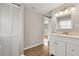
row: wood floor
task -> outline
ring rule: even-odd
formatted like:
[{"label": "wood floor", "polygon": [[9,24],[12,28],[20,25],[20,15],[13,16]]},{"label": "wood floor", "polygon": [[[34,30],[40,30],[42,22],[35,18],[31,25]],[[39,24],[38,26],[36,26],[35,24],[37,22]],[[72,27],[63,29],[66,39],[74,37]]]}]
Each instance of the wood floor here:
[{"label": "wood floor", "polygon": [[46,46],[44,44],[37,46],[26,50],[24,51],[24,55],[27,56],[48,56],[48,46]]}]

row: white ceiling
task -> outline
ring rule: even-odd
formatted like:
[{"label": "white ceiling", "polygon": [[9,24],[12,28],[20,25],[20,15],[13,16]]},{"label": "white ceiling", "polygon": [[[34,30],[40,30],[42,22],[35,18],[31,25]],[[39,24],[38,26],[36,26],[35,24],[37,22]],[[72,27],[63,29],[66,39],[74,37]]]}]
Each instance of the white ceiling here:
[{"label": "white ceiling", "polygon": [[24,7],[32,11],[39,13],[43,15],[45,15],[50,11],[56,8],[61,5],[63,4],[61,3],[28,3],[24,4],[26,6]]}]

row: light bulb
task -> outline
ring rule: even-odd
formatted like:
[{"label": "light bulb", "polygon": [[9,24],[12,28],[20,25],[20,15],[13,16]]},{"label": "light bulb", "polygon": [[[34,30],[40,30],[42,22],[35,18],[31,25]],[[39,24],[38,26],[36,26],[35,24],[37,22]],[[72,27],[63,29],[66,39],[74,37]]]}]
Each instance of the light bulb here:
[{"label": "light bulb", "polygon": [[69,12],[69,10],[67,8],[64,12],[66,13],[64,14],[68,14]]},{"label": "light bulb", "polygon": [[76,10],[73,6],[70,10],[71,12]]},{"label": "light bulb", "polygon": [[60,10],[59,15],[63,15],[63,11],[61,11]]},{"label": "light bulb", "polygon": [[58,13],[55,13],[55,16],[59,16]]}]

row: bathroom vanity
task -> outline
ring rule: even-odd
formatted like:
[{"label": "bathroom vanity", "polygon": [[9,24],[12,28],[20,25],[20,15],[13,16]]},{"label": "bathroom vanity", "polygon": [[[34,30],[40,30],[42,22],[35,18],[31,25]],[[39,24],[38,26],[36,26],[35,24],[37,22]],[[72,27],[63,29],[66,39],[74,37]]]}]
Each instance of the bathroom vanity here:
[{"label": "bathroom vanity", "polygon": [[[52,18],[50,22],[48,23],[52,25],[49,27],[50,31],[48,35],[50,36],[48,36],[49,42],[49,53],[50,55],[61,56],[79,56],[79,19],[78,21],[79,17],[79,6],[77,5],[73,5],[75,6],[67,7],[65,6],[61,9],[55,13],[52,14]],[[69,11],[67,12],[65,14],[65,11]],[[59,33],[60,32],[62,33]]]},{"label": "bathroom vanity", "polygon": [[60,34],[56,33],[53,33],[49,34],[49,54],[51,55],[52,54],[56,56],[79,56],[79,35],[77,34],[71,34],[65,35],[67,34],[62,34],[58,33]]}]

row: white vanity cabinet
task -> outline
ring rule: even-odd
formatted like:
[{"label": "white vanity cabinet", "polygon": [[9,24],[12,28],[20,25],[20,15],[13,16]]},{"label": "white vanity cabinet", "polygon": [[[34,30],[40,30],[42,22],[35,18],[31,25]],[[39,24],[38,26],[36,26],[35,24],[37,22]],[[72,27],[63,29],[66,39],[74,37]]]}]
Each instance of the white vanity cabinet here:
[{"label": "white vanity cabinet", "polygon": [[[49,39],[49,50],[50,56],[52,54],[56,56],[79,56],[79,39],[77,38],[68,37],[55,35],[51,35]],[[50,38],[51,38],[51,39],[50,40]]]}]

